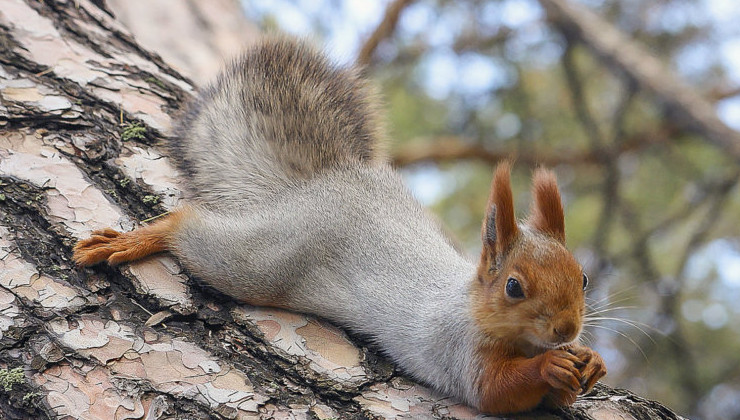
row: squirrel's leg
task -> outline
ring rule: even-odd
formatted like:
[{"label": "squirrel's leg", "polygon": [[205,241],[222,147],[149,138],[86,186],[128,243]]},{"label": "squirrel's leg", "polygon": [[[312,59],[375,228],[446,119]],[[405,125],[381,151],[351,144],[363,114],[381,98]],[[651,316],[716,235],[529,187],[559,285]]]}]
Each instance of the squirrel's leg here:
[{"label": "squirrel's leg", "polygon": [[521,357],[489,359],[486,363],[485,369],[480,381],[481,391],[481,410],[488,413],[497,414],[504,414],[531,410],[543,402],[558,405],[568,405],[574,402],[581,387],[581,377],[579,368],[583,363],[574,355],[562,350],[549,350],[545,353],[529,358]]},{"label": "squirrel's leg", "polygon": [[108,229],[93,232],[91,237],[81,241],[75,246],[73,259],[79,266],[87,266],[106,261],[112,265],[136,260],[158,252],[167,251],[172,253],[189,272],[224,293],[244,302],[257,305],[286,306],[286,291],[296,289],[295,277],[285,274],[286,262],[294,259],[292,251],[285,248],[285,236],[296,238],[298,230],[296,221],[285,217],[297,217],[292,213],[262,214],[258,216],[233,214],[229,212],[216,213],[196,206],[178,210],[149,225],[130,232],[121,233]]},{"label": "squirrel's leg", "polygon": [[180,209],[169,214],[154,223],[137,229],[133,231],[121,233],[110,228],[94,231],[90,238],[79,241],[74,248],[73,259],[78,266],[90,266],[106,260],[111,266],[140,259],[152,254],[168,250],[172,236],[177,230],[188,211],[187,209]]}]

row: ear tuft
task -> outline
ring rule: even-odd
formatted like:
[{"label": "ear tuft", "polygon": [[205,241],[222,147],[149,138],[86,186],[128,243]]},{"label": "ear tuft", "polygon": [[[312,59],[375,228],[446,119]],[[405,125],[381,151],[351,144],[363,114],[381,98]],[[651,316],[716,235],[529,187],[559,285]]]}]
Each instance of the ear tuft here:
[{"label": "ear tuft", "polygon": [[534,174],[532,190],[533,200],[528,224],[533,228],[554,238],[563,244],[565,244],[564,214],[555,174],[551,171],[543,168],[537,168]]},{"label": "ear tuft", "polygon": [[483,226],[482,238],[483,242],[483,257],[490,264],[495,264],[499,258],[506,254],[518,236],[518,229],[515,217],[512,192],[510,182],[510,169],[512,164],[508,161],[504,161],[497,166],[494,173],[489,200],[487,206],[487,211]]}]

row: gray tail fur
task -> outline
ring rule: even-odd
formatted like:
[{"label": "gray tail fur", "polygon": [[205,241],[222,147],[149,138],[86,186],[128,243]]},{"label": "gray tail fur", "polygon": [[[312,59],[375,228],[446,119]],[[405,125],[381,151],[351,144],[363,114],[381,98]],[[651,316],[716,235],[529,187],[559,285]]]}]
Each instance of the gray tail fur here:
[{"label": "gray tail fur", "polygon": [[211,85],[205,88],[175,129],[175,137],[171,143],[171,154],[180,169],[187,177],[191,191],[200,202],[218,207],[241,201],[259,198],[327,171],[383,162],[385,158],[380,150],[384,131],[373,89],[359,75],[356,69],[341,68],[333,64],[322,54],[305,42],[285,37],[267,37],[230,64]]}]

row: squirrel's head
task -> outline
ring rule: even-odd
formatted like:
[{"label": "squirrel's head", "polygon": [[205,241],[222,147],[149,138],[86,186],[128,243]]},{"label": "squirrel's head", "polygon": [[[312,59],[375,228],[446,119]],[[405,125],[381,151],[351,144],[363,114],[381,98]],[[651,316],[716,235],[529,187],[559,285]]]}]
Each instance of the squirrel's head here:
[{"label": "squirrel's head", "polygon": [[580,336],[585,307],[584,290],[588,280],[582,268],[565,246],[564,215],[555,175],[546,169],[537,169],[533,178],[533,200],[530,215],[524,223],[516,224],[510,180],[510,163],[505,162],[496,167],[482,232],[483,247],[477,274],[472,287],[475,320],[488,339],[511,344],[518,350],[527,353],[538,353],[550,348],[557,348],[575,341]]}]

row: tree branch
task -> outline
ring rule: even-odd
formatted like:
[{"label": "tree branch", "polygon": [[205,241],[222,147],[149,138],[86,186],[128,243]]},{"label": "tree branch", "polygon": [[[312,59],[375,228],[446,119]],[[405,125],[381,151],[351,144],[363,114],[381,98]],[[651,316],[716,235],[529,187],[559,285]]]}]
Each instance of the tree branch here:
[{"label": "tree branch", "polygon": [[740,96],[740,87],[735,87],[728,89],[714,89],[709,92],[708,97],[713,101],[720,101],[738,96]]},{"label": "tree branch", "polygon": [[633,79],[641,88],[652,92],[670,107],[679,111],[683,118],[675,120],[677,124],[688,123],[690,128],[698,132],[709,141],[726,152],[735,159],[740,161],[740,134],[729,127],[718,118],[712,104],[679,79],[674,73],[644,48],[626,36],[608,22],[593,13],[582,8],[573,8],[567,0],[539,0],[547,12],[550,20],[564,33],[579,40],[591,48],[595,54],[608,64],[610,68],[615,67]]},{"label": "tree branch", "polygon": [[366,66],[370,64],[374,52],[382,40],[388,38],[394,31],[402,10],[414,0],[395,0],[387,7],[383,19],[370,36],[365,42],[357,57],[357,64],[361,66]]},{"label": "tree branch", "polygon": [[595,148],[601,148],[605,146],[604,137],[595,119],[589,109],[584,92],[581,75],[578,72],[574,58],[574,44],[569,39],[561,60],[574,109],[577,117],[587,136]]},{"label": "tree branch", "polygon": [[611,153],[604,153],[600,150],[591,149],[578,151],[570,150],[564,150],[556,152],[546,151],[525,150],[512,148],[492,148],[479,142],[475,142],[453,136],[446,136],[424,143],[413,140],[401,147],[393,153],[393,163],[396,168],[426,162],[433,162],[440,163],[461,160],[476,160],[488,163],[495,164],[506,158],[515,157],[517,162],[533,166],[537,165],[554,166],[562,164],[577,165],[600,165],[622,153],[641,149],[649,145],[664,144],[672,130],[663,130],[660,132],[642,133],[631,137],[623,142]]}]

